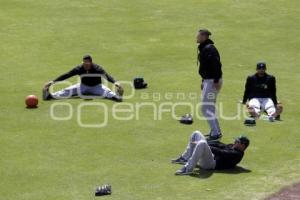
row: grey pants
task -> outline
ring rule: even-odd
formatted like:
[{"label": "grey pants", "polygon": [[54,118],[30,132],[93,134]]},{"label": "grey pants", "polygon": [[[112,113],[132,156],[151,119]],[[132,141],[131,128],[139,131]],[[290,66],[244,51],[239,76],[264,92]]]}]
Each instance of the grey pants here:
[{"label": "grey pants", "polygon": [[216,164],[216,161],[214,160],[214,156],[205,138],[201,132],[199,131],[194,131],[192,135],[185,151],[182,155],[183,159],[184,158],[188,161],[185,166],[188,170],[192,170],[196,167],[197,163],[201,168],[206,169],[214,169]]},{"label": "grey pants", "polygon": [[[204,116],[206,118],[211,130],[210,133],[213,136],[221,134],[221,132],[218,120],[216,116],[216,108],[215,103],[216,105],[216,99],[219,91],[216,90],[213,86],[214,80],[212,79],[204,79],[202,85],[203,83],[202,96],[201,94],[202,107],[201,109]],[[220,81],[222,81],[221,78]]]},{"label": "grey pants", "polygon": [[101,84],[94,86],[89,86],[79,83],[74,85],[73,85],[57,92],[53,93],[52,96],[57,99],[64,98],[69,98],[73,96],[79,96],[81,97],[85,95],[91,95],[104,97],[107,98],[111,98],[116,97],[118,96],[107,87]]}]

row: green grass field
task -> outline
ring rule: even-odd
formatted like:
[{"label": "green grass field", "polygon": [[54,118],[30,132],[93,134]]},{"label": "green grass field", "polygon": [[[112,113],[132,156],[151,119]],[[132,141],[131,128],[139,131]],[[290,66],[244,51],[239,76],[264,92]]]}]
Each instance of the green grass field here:
[{"label": "green grass field", "polygon": [[[109,0],[0,0],[0,75],[0,111],[0,200],[80,200],[95,199],[94,190],[97,185],[108,183],[112,185],[113,195],[98,199],[170,199],[247,200],[262,199],[284,186],[299,181],[300,177],[299,92],[300,70],[298,60],[300,53],[300,19],[299,12],[300,2],[296,0],[251,0],[189,0],[185,1],[175,0],[146,1],[130,0],[123,1]],[[70,103],[74,111],[71,119],[67,121],[58,121],[50,118],[50,109],[53,102],[40,102],[38,109],[29,110],[25,108],[24,99],[28,94],[37,94],[41,100],[41,91],[43,84],[80,63],[83,55],[89,52],[94,58],[95,62],[100,64],[117,79],[130,81],[136,76],[143,76],[149,84],[149,89],[136,92],[134,97],[125,101],[132,104],[154,100],[144,100],[143,95],[197,92],[200,97],[200,78],[197,73],[195,35],[199,27],[205,27],[213,31],[213,38],[221,54],[223,66],[224,84],[218,101],[224,103],[224,114],[229,116],[236,115],[239,100],[242,96],[246,76],[254,72],[256,62],[264,59],[267,63],[269,72],[277,77],[278,97],[284,104],[283,121],[272,124],[266,121],[260,120],[256,127],[244,127],[242,118],[238,120],[220,120],[224,134],[223,141],[230,142],[235,135],[246,134],[251,140],[251,144],[240,166],[251,171],[247,173],[239,170],[209,174],[204,172],[197,176],[176,177],[173,173],[182,166],[170,164],[170,159],[179,155],[184,148],[191,131],[198,129],[205,133],[209,131],[206,121],[198,120],[191,126],[182,125],[172,118],[170,113],[165,112],[160,120],[153,120],[152,108],[148,107],[141,110],[139,120],[122,121],[113,119],[111,112],[115,103],[107,100],[98,100],[88,101],[108,104],[108,125],[104,128],[80,128],[77,122],[78,106],[86,101],[79,99],[64,100],[60,102]],[[88,106],[82,113],[82,120],[86,123],[99,123],[103,118],[103,109]],[[61,117],[69,115],[67,107],[57,107],[56,114]],[[175,110],[178,115],[184,114],[188,111],[184,106]],[[200,98],[186,101],[196,104]],[[167,100],[162,99],[154,102],[159,105]],[[171,102],[179,101],[174,98]]]}]

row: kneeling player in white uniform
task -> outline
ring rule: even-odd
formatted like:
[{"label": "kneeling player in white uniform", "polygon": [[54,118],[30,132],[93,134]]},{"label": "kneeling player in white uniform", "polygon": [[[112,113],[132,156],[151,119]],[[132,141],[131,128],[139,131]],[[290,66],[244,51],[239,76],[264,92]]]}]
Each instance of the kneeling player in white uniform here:
[{"label": "kneeling player in white uniform", "polygon": [[188,144],[186,149],[182,155],[178,158],[172,160],[172,163],[185,164],[180,170],[176,171],[175,175],[185,175],[192,174],[195,167],[199,165],[200,168],[208,170],[219,169],[228,169],[233,168],[243,159],[244,153],[250,142],[247,137],[243,136],[236,138],[234,144],[225,144],[218,142],[207,141],[207,140],[200,131],[195,131],[191,136]]},{"label": "kneeling player in white uniform", "polygon": [[280,119],[280,115],[283,109],[282,104],[277,101],[276,90],[276,81],[275,77],[266,73],[266,65],[264,62],[260,62],[257,64],[256,71],[257,71],[254,75],[248,76],[245,86],[245,89],[242,103],[247,105],[248,111],[251,117],[257,118],[261,115],[261,110],[267,113],[270,121],[274,121],[276,119]]},{"label": "kneeling player in white uniform", "polygon": [[[43,99],[46,100],[66,98],[74,97],[72,96],[87,97],[84,95],[95,96],[99,96],[117,101],[122,101],[123,89],[102,67],[92,62],[92,57],[88,55],[83,57],[83,63],[74,68],[70,71],[49,82],[44,86],[43,93]],[[81,79],[81,83],[76,84],[64,89],[54,93],[50,94],[49,89],[50,86],[57,82],[65,80],[75,75],[79,75]],[[117,90],[116,93],[112,91],[107,87],[102,84],[101,76],[107,79],[111,83],[115,84]]]}]

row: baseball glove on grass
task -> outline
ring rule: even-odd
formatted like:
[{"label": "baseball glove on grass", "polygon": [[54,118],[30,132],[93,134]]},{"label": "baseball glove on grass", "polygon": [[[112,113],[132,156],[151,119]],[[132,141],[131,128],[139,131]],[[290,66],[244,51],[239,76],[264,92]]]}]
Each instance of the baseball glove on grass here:
[{"label": "baseball glove on grass", "polygon": [[106,184],[102,186],[99,186],[96,188],[95,195],[96,196],[111,195],[111,186],[107,184]]},{"label": "baseball glove on grass", "polygon": [[186,115],[182,116],[180,120],[179,119],[180,123],[187,124],[192,124],[193,122],[193,118],[191,114],[184,114]]}]

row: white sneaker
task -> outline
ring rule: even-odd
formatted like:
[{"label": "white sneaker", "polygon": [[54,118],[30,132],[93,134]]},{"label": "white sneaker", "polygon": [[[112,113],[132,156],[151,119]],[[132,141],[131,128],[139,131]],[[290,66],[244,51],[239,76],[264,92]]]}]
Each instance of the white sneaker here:
[{"label": "white sneaker", "polygon": [[189,175],[193,173],[193,171],[192,170],[188,170],[185,166],[179,170],[178,169],[175,173],[175,175]]}]

